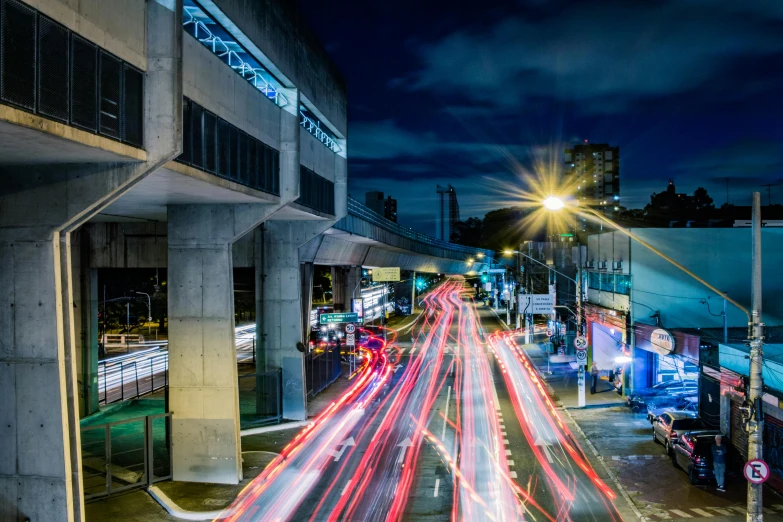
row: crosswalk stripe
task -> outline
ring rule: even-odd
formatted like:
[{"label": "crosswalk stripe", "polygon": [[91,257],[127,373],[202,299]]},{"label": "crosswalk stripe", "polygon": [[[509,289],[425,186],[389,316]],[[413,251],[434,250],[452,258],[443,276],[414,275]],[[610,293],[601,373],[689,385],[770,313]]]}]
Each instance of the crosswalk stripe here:
[{"label": "crosswalk stripe", "polygon": [[720,508],[714,507],[710,507],[706,509],[710,509],[715,511],[722,515],[733,515],[733,513],[727,509]]},{"label": "crosswalk stripe", "polygon": [[518,476],[516,471],[510,471],[510,477],[516,479]]},{"label": "crosswalk stripe", "polygon": [[713,517],[714,515],[702,509],[698,508],[691,508],[691,512],[692,511],[702,516],[707,517]]},{"label": "crosswalk stripe", "polygon": [[675,514],[683,518],[692,518],[692,515],[689,514],[683,511],[675,509],[671,509],[670,511]]}]

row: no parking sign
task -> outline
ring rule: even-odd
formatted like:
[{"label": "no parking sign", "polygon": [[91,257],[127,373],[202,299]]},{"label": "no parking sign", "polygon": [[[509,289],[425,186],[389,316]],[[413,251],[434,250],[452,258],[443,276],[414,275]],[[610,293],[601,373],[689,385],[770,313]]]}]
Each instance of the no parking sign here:
[{"label": "no parking sign", "polygon": [[744,475],[748,481],[754,484],[762,484],[769,478],[770,472],[769,466],[762,460],[758,459],[754,459],[747,462],[744,467]]}]

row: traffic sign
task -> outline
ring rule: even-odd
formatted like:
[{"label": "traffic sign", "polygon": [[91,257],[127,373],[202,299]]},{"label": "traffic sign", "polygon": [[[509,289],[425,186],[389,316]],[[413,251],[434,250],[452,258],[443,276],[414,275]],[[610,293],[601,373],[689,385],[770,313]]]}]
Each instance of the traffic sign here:
[{"label": "traffic sign", "polygon": [[346,336],[346,346],[351,347],[355,346],[355,334],[353,333],[347,333]]},{"label": "traffic sign", "polygon": [[374,282],[400,282],[400,267],[380,267],[373,269],[372,278]]},{"label": "traffic sign", "polygon": [[347,334],[351,334],[355,333],[355,325],[352,323],[347,323],[345,327],[345,330]]},{"label": "traffic sign", "polygon": [[521,313],[530,314],[552,314],[555,305],[554,296],[550,294],[519,294],[519,309]]},{"label": "traffic sign", "polygon": [[585,337],[583,336],[577,336],[574,341],[575,348],[580,351],[586,350],[587,348],[587,341]]},{"label": "traffic sign", "polygon": [[321,314],[319,322],[323,325],[328,324],[349,323],[353,323],[358,322],[358,313],[354,312],[348,313],[335,313]]},{"label": "traffic sign", "polygon": [[586,362],[587,358],[587,354],[586,350],[579,350],[577,351],[576,352],[576,359],[580,364],[584,364]]},{"label": "traffic sign", "polygon": [[553,335],[553,330],[550,328],[548,328],[546,332],[547,337],[552,337]]},{"label": "traffic sign", "polygon": [[769,478],[770,472],[768,464],[762,460],[758,459],[754,459],[747,462],[744,467],[744,474],[746,479],[753,484],[762,484]]}]

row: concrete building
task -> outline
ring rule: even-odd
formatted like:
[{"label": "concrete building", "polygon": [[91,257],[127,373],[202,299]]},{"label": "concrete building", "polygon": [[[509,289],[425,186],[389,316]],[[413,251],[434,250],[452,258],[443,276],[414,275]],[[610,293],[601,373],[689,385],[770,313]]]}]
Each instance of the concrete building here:
[{"label": "concrete building", "polygon": [[568,185],[573,185],[576,191],[577,197],[581,203],[589,205],[611,217],[620,200],[620,156],[619,147],[613,147],[607,144],[594,144],[584,143],[565,150],[564,163],[564,171]]},{"label": "concrete building", "polygon": [[459,209],[455,188],[450,185],[443,187],[439,185],[435,188],[438,195],[438,204],[436,212],[436,238],[443,241],[449,241],[456,224],[460,220]]},{"label": "concrete building", "polygon": [[[587,290],[588,302],[585,306],[588,340],[594,357],[605,370],[611,368],[619,355],[633,357],[628,387],[646,387],[659,381],[698,374],[699,330],[723,329],[724,320],[727,328],[747,328],[747,316],[729,302],[725,307],[723,299],[642,245],[619,232],[590,235],[583,274]],[[631,229],[636,235],[748,307],[751,301],[751,235],[749,229],[733,228],[701,229],[650,229]],[[783,276],[777,268],[783,261],[783,252],[777,248],[783,233],[774,227],[762,230],[763,259],[764,321],[770,327],[783,325],[783,306],[775,297],[783,288]]]},{"label": "concrete building", "polygon": [[365,205],[371,210],[382,216],[384,215],[384,193],[380,191],[370,191],[365,193]]},{"label": "concrete building", "polygon": [[370,191],[365,194],[365,205],[371,210],[387,219],[396,223],[397,221],[397,200],[389,196],[384,200],[384,193],[380,191]]}]

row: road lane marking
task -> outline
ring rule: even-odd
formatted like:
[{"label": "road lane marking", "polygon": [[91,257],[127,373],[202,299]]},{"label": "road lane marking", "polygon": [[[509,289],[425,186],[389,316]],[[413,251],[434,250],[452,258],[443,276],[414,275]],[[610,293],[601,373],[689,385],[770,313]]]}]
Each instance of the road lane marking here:
[{"label": "road lane marking", "polygon": [[340,496],[343,496],[348,490],[350,486],[352,479],[349,479],[344,488]]},{"label": "road lane marking", "polygon": [[670,511],[675,514],[683,518],[692,518],[692,515],[691,515],[686,512],[679,510],[675,509],[671,509]]},{"label": "road lane marking", "polygon": [[505,455],[507,456],[511,456],[511,451],[508,449],[505,450]]},{"label": "road lane marking", "polygon": [[445,442],[445,434],[447,423],[449,406],[450,398],[452,388],[450,385],[448,388],[445,412],[442,430],[441,442]]},{"label": "road lane marking", "polygon": [[726,515],[730,516],[734,514],[729,510],[715,507],[710,507],[706,509],[710,509],[717,512],[722,515]]},{"label": "road lane marking", "polygon": [[503,442],[504,445],[508,446],[510,443],[508,439],[504,439]]},{"label": "road lane marking", "polygon": [[507,462],[508,466],[514,466],[515,464],[513,460],[508,460]]},{"label": "road lane marking", "polygon": [[702,516],[707,517],[713,517],[714,515],[702,509],[698,508],[691,508],[691,512],[692,511]]},{"label": "road lane marking", "polygon": [[434,497],[438,497],[440,483],[440,479],[436,479],[435,483],[434,496]]},{"label": "road lane marking", "polygon": [[516,479],[518,476],[516,471],[510,471],[509,475],[511,478]]},{"label": "road lane marking", "polygon": [[548,462],[551,464],[555,463],[554,462],[551,454],[549,451],[547,446],[545,444],[543,447],[544,452]]}]

